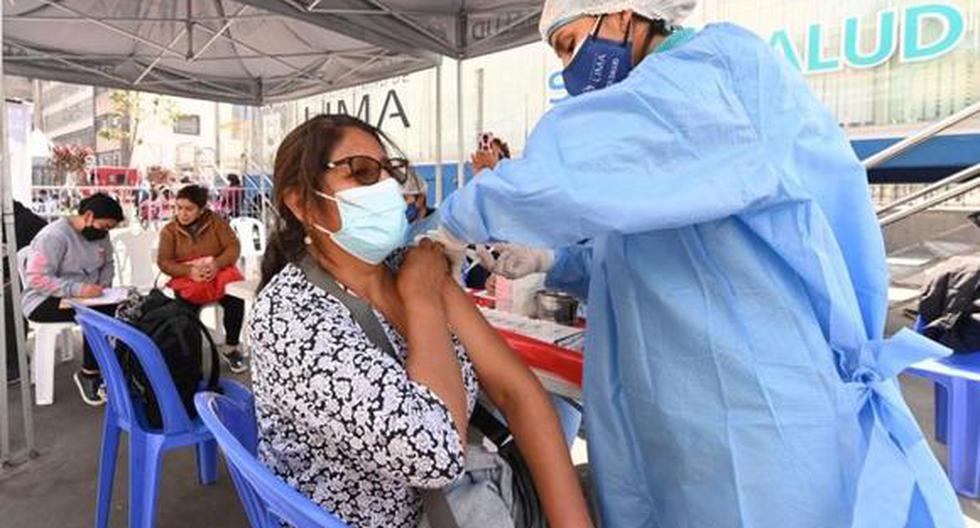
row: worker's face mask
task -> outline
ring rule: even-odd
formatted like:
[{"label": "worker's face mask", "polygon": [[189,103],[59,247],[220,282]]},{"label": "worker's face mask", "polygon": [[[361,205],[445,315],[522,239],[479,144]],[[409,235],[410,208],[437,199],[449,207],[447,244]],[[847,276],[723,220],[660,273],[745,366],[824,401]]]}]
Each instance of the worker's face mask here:
[{"label": "worker's face mask", "polygon": [[406,217],[408,222],[411,223],[417,219],[419,215],[419,208],[414,202],[407,205],[406,212]]},{"label": "worker's face mask", "polygon": [[333,232],[320,225],[314,224],[315,228],[328,235],[340,247],[357,258],[370,264],[379,264],[396,249],[402,245],[408,230],[408,221],[406,217],[406,205],[398,182],[390,177],[375,184],[358,187],[338,192],[333,196],[317,191],[318,196],[336,203],[339,209],[341,224],[340,230]]},{"label": "worker's face mask", "polygon": [[575,96],[591,91],[607,87],[621,81],[627,77],[632,68],[630,35],[631,21],[622,42],[597,37],[604,16],[600,16],[597,20],[594,28],[588,37],[580,45],[569,64],[563,71],[563,77],[565,88],[570,95]]}]

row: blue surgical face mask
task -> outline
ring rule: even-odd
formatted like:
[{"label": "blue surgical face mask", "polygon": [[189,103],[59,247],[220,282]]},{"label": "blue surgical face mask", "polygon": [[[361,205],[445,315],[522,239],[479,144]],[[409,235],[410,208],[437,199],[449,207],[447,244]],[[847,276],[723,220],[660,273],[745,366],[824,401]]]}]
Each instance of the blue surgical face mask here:
[{"label": "blue surgical face mask", "polygon": [[406,218],[409,223],[413,223],[417,218],[419,213],[419,209],[417,205],[413,202],[407,206],[406,211]]},{"label": "blue surgical face mask", "polygon": [[563,77],[565,88],[570,95],[575,96],[591,91],[604,88],[619,82],[627,77],[632,68],[631,45],[629,38],[629,27],[627,31],[627,37],[621,42],[600,38],[596,35],[604,17],[600,16],[593,31],[580,46],[569,65],[563,70]]},{"label": "blue surgical face mask", "polygon": [[341,224],[340,230],[333,232],[318,224],[314,224],[315,228],[328,235],[340,247],[357,258],[370,264],[379,264],[396,249],[402,245],[408,230],[408,221],[406,217],[406,205],[399,184],[391,177],[373,185],[358,187],[338,192],[333,196],[318,192],[318,196],[335,202],[339,209]]}]

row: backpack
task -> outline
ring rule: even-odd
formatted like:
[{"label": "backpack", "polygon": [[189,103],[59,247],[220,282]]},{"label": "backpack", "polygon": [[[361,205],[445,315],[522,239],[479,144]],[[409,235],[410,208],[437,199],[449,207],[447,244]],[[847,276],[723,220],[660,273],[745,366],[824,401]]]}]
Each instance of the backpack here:
[{"label": "backpack", "polygon": [[[197,313],[154,288],[144,297],[134,294],[117,308],[117,316],[148,336],[158,347],[175,385],[179,397],[190,419],[198,416],[192,400],[194,395],[201,390],[220,392],[218,385],[220,369],[216,347],[207,328],[202,324]],[[141,365],[130,348],[120,341],[116,343],[116,352],[133,397],[143,408],[148,425],[152,428],[162,428],[162,417],[155,394]]]}]

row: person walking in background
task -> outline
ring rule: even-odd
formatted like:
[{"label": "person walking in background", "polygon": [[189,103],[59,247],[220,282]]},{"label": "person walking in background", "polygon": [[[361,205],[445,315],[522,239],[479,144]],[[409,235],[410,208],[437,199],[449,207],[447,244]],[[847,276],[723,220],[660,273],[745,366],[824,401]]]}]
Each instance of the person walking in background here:
[{"label": "person walking in background", "polygon": [[228,185],[221,191],[222,201],[222,210],[228,218],[241,217],[245,192],[240,178],[238,174],[231,173],[227,175]]}]

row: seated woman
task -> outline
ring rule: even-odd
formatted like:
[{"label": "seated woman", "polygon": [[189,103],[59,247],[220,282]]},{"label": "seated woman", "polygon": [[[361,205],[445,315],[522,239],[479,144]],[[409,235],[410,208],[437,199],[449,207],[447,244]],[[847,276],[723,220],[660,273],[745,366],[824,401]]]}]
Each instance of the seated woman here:
[{"label": "seated woman", "polygon": [[[208,190],[198,185],[187,185],[177,193],[175,217],[160,232],[157,263],[161,271],[172,277],[188,277],[197,282],[210,282],[219,270],[236,264],[240,255],[240,244],[229,224],[207,208]],[[240,335],[244,317],[244,301],[226,294],[218,301],[224,310],[223,321],[226,342],[220,349],[232,372],[239,373],[247,369],[243,356],[239,349]],[[195,311],[199,311],[201,306],[182,298],[178,292],[177,297]]]},{"label": "seated woman", "polygon": [[[259,458],[277,475],[353,527],[417,527],[422,518],[422,499],[418,488],[438,488],[461,482],[469,418],[481,389],[506,416],[518,446],[528,464],[544,513],[552,527],[590,526],[587,508],[554,411],[544,389],[449,276],[448,262],[438,245],[427,240],[406,252],[398,272],[393,270],[394,258],[384,260],[401,245],[408,225],[399,185],[406,177],[404,160],[388,159],[379,130],[351,116],[320,115],[302,124],[285,138],[277,153],[274,175],[275,200],[282,225],[272,236],[264,259],[262,282],[249,329],[254,349],[252,374],[259,428]],[[380,321],[381,331],[368,335],[339,296],[361,300]],[[335,279],[335,288],[323,288],[315,277]],[[386,337],[390,348],[373,344]],[[451,326],[462,345],[454,345]]]},{"label": "seated woman", "polygon": [[[54,221],[39,231],[30,246],[30,253],[24,270],[25,284],[22,302],[23,314],[31,321],[41,323],[74,321],[74,310],[59,307],[63,298],[87,298],[101,296],[104,288],[111,286],[114,276],[113,247],[107,233],[124,219],[123,210],[116,200],[102,193],[97,193],[79,202],[77,214]],[[82,368],[74,374],[74,380],[84,403],[95,406],[105,403],[99,366],[87,343],[85,341]],[[115,305],[94,307],[103,313],[114,314]]]}]

